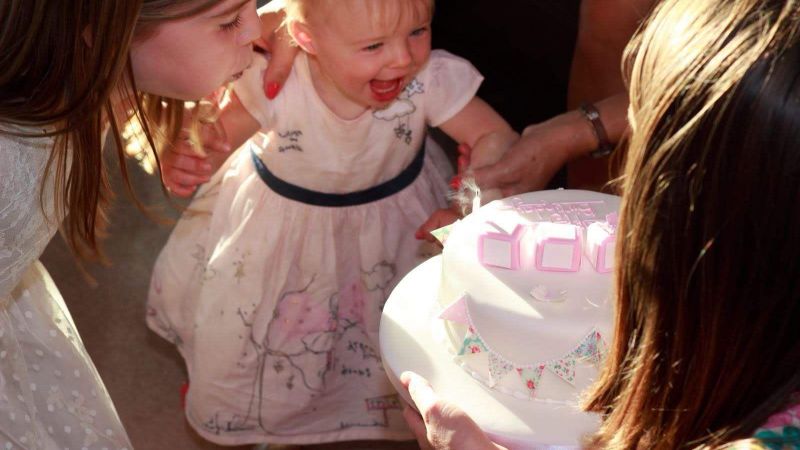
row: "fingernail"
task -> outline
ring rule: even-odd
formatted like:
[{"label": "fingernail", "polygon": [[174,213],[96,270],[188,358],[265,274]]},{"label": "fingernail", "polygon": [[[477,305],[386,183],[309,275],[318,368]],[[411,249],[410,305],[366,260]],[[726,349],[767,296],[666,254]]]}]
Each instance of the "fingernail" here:
[{"label": "fingernail", "polygon": [[280,89],[280,84],[274,81],[267,84],[267,98],[271,100],[275,98],[277,95]]},{"label": "fingernail", "polygon": [[462,183],[461,176],[459,175],[455,175],[450,181],[449,185],[452,189],[457,190],[461,187],[461,181]]},{"label": "fingernail", "polygon": [[224,144],[222,147],[224,152],[230,152],[232,149],[230,145],[228,144]]},{"label": "fingernail", "polygon": [[466,157],[462,155],[463,156],[459,156],[458,161],[458,169],[459,173],[464,171],[467,167],[468,166],[468,162]]},{"label": "fingernail", "polygon": [[209,171],[213,168],[212,167],[210,164],[204,164],[202,167],[204,170]]}]

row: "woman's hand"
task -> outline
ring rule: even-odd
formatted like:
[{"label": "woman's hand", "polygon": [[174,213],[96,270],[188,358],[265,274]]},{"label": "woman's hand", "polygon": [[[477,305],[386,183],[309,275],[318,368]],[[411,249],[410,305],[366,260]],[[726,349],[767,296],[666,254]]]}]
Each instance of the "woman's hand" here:
[{"label": "woman's hand", "polygon": [[415,404],[419,413],[407,405],[403,413],[422,450],[458,450],[462,449],[477,450],[496,450],[504,448],[493,443],[471,418],[455,406],[440,399],[433,391],[428,381],[413,372],[404,372],[400,378],[403,385],[408,391]]},{"label": "woman's hand", "polygon": [[[500,161],[490,166],[475,170],[475,180],[482,189],[499,188],[505,196],[543,189],[559,169],[571,160],[586,156],[598,146],[597,137],[591,124],[580,111],[569,111],[544,122],[526,127],[520,140],[508,150]],[[627,129],[627,111],[628,99],[627,94],[622,93],[607,98],[595,104],[599,112],[610,143],[618,143]]]},{"label": "woman's hand", "polygon": [[258,10],[262,26],[261,39],[256,41],[256,45],[267,51],[270,55],[270,62],[263,78],[263,87],[266,97],[272,100],[277,96],[289,75],[295,58],[300,48],[292,43],[292,39],[283,23],[285,17],[282,1],[274,0]]},{"label": "woman's hand", "polygon": [[[574,132],[570,127],[570,122],[563,120],[560,116],[545,122],[529,126],[525,129],[520,140],[507,151],[501,160],[494,164],[474,170],[476,183],[484,189],[499,188],[505,197],[521,193],[544,189],[548,183],[561,167],[565,165],[573,152],[573,148],[577,143],[574,137]],[[580,132],[584,132],[585,125],[579,122],[575,122]]]}]

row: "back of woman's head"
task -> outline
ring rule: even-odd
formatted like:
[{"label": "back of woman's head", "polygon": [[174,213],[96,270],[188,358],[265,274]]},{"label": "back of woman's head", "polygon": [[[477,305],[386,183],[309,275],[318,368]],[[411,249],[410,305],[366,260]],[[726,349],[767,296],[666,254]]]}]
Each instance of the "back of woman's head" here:
[{"label": "back of woman's head", "polygon": [[[57,138],[46,170],[53,171],[57,194],[55,198],[57,214],[60,218],[67,208],[70,213],[64,224],[65,234],[70,245],[80,256],[100,257],[97,236],[103,229],[105,213],[111,194],[101,151],[101,131],[108,123],[121,153],[120,134],[110,100],[114,94],[128,103],[122,105],[123,113],[141,115],[141,96],[136,92],[130,65],[129,49],[134,39],[144,39],[160,23],[201,13],[218,4],[218,0],[3,0],[0,6],[0,132],[28,135],[41,133],[42,128]],[[152,124],[167,121],[175,128],[182,104],[176,104],[168,111],[161,109]],[[125,165],[121,164],[123,177],[128,187]]]},{"label": "back of woman's head", "polygon": [[589,401],[589,408],[609,413],[597,438],[600,443],[612,447],[676,448],[685,446],[714,445],[748,436],[800,388],[800,210],[800,94],[800,3],[796,0],[665,0],[628,48],[627,63],[630,87],[630,147],[622,184],[623,202],[618,253],[616,336],[605,374]]}]

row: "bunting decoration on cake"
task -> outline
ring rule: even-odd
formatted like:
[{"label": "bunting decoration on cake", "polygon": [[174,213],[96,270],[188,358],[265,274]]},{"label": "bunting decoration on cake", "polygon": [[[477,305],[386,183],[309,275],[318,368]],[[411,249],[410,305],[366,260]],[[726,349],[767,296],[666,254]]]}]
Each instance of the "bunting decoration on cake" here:
[{"label": "bunting decoration on cake", "polygon": [[585,360],[597,365],[601,363],[603,358],[607,353],[606,345],[599,332],[593,329],[572,353],[570,356],[578,360]]},{"label": "bunting decoration on cake", "polygon": [[517,365],[509,361],[493,350],[487,345],[476,330],[470,318],[465,294],[443,310],[439,317],[443,319],[461,323],[467,326],[467,331],[462,342],[458,355],[469,355],[487,352],[489,371],[489,387],[493,387],[510,372],[516,371],[528,392],[533,396],[539,385],[542,374],[546,369],[574,387],[577,361],[585,361],[598,366],[604,359],[607,352],[607,346],[600,332],[593,328],[590,332],[577,343],[575,347],[560,358],[531,364]]},{"label": "bunting decoration on cake", "polygon": [[480,337],[475,333],[473,328],[470,326],[464,339],[461,349],[458,354],[460,355],[480,353],[483,352],[487,352],[488,350]]},{"label": "bunting decoration on cake", "polygon": [[574,358],[568,357],[566,358],[550,361],[546,363],[546,367],[553,373],[565,381],[574,386],[574,383],[576,371],[576,359]]},{"label": "bunting decoration on cake", "polygon": [[516,369],[524,384],[529,391],[532,398],[539,384],[540,379],[545,368],[545,364],[539,366],[531,368],[518,368]]},{"label": "bunting decoration on cake", "polygon": [[514,369],[513,364],[507,361],[498,355],[490,351],[488,358],[489,362],[490,383],[490,387],[495,386],[499,380],[503,378],[506,374]]},{"label": "bunting decoration on cake", "polygon": [[457,220],[457,221],[449,225],[439,228],[430,232],[443,246],[452,231],[454,227],[461,220]]},{"label": "bunting decoration on cake", "polygon": [[469,321],[466,308],[466,297],[463,296],[449,305],[439,314],[439,318],[443,319],[464,325],[469,325]]}]

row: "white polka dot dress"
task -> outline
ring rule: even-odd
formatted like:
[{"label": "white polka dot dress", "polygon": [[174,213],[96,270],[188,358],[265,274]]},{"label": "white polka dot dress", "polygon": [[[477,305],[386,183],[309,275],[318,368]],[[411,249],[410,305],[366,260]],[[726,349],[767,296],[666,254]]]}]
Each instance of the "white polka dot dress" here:
[{"label": "white polka dot dress", "polygon": [[48,182],[43,204],[47,211],[43,213],[39,195],[43,173],[52,143],[51,139],[18,138],[0,135],[0,450],[81,450],[98,449],[119,450],[132,448],[106,390],[83,345],[61,296],[46,270],[37,260],[56,230],[58,223],[52,212],[52,183]]}]

